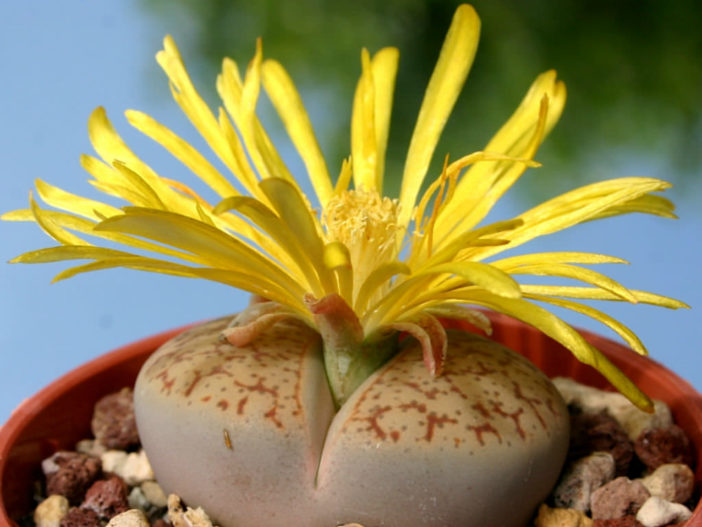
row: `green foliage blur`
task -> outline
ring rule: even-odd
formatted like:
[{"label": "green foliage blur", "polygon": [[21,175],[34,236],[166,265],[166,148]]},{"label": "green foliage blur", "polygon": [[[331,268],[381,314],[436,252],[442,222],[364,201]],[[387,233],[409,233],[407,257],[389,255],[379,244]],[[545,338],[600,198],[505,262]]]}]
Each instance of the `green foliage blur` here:
[{"label": "green foliage blur", "polygon": [[[698,182],[702,163],[702,8],[696,0],[529,0],[476,0],[472,2],[482,21],[482,35],[475,64],[437,151],[434,172],[439,171],[445,152],[453,159],[481,148],[514,110],[534,78],[541,72],[554,67],[568,87],[568,101],[563,118],[536,158],[545,166],[529,175],[529,184],[521,189],[532,197],[544,198],[591,181],[617,176],[642,175],[661,177],[682,186]],[[253,55],[256,37],[263,37],[264,56],[280,60],[296,82],[316,128],[332,173],[337,173],[343,158],[349,155],[349,126],[352,96],[360,69],[360,49],[365,46],[371,53],[388,44],[400,48],[401,55],[388,152],[387,193],[394,194],[422,96],[457,3],[441,0],[355,0],[349,3],[332,0],[142,0],[149,12],[170,29],[183,51],[191,74],[197,78],[198,85],[214,102],[213,81],[224,55],[234,58],[243,69]],[[618,173],[621,167],[637,166],[648,173]]]}]

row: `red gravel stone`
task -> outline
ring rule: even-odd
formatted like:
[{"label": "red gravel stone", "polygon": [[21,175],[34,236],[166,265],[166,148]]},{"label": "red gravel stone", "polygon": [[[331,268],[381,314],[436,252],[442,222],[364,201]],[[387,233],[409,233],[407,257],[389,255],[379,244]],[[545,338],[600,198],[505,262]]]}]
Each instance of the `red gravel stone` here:
[{"label": "red gravel stone", "polygon": [[99,459],[78,453],[59,451],[43,462],[46,479],[46,495],[57,494],[65,496],[71,504],[76,505],[81,502],[87,489],[97,478],[101,472],[101,463]]},{"label": "red gravel stone", "polygon": [[128,488],[125,482],[119,477],[113,475],[107,479],[96,481],[87,491],[81,507],[95,511],[101,519],[109,520],[114,516],[129,509],[127,493],[128,493]]},{"label": "red gravel stone", "polygon": [[597,489],[593,493],[591,499],[591,510],[593,519],[614,519],[636,514],[643,504],[651,495],[639,480],[632,481],[625,477],[619,477]]},{"label": "red gravel stone", "polygon": [[605,413],[598,414],[582,414],[574,415],[571,419],[571,441],[569,455],[573,458],[584,457],[595,452],[607,452],[611,454],[615,461],[617,477],[626,475],[634,453],[633,445],[624,430],[614,418]]},{"label": "red gravel stone", "polygon": [[118,392],[105,396],[96,403],[91,424],[91,429],[98,442],[108,448],[125,450],[138,444],[139,440],[134,413],[133,402],[133,393],[131,388],[125,388]]},{"label": "red gravel stone", "polygon": [[592,527],[642,527],[642,524],[636,520],[635,516],[629,515],[621,518],[613,519],[599,519],[593,521]]},{"label": "red gravel stone", "polygon": [[100,519],[95,511],[73,507],[68,512],[62,519],[60,523],[60,527],[101,527],[102,524]]},{"label": "red gravel stone", "polygon": [[692,467],[693,459],[689,440],[683,430],[678,425],[673,425],[668,428],[648,429],[643,431],[636,440],[634,447],[637,456],[649,469],[654,470],[661,465],[668,463],[681,463]]}]

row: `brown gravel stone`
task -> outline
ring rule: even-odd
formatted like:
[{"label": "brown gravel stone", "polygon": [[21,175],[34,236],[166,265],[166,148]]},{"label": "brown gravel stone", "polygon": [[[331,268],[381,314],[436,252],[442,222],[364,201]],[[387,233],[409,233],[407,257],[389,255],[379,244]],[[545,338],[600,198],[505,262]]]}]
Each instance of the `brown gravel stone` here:
[{"label": "brown gravel stone", "polygon": [[628,515],[635,515],[637,512],[650,496],[649,492],[639,480],[632,481],[625,477],[619,477],[594,491],[591,498],[591,510],[593,519],[611,519],[622,518]]},{"label": "brown gravel stone", "polygon": [[60,523],[60,527],[101,527],[102,525],[100,519],[95,511],[73,507],[68,512],[62,519]]},{"label": "brown gravel stone", "polygon": [[65,496],[73,506],[81,502],[87,489],[97,478],[101,471],[101,463],[99,459],[73,452],[60,451],[44,461],[42,465],[46,476],[46,491],[47,495],[57,494]]},{"label": "brown gravel stone", "polygon": [[589,511],[591,495],[595,490],[613,479],[615,474],[615,464],[612,455],[606,452],[597,452],[588,456],[569,463],[565,468],[556,486],[552,491],[552,499],[555,506],[559,508],[572,509],[583,511]]},{"label": "brown gravel stone", "polygon": [[650,469],[653,470],[664,464],[671,463],[681,463],[690,466],[694,463],[689,440],[683,430],[678,425],[674,425],[668,428],[649,429],[642,432],[637,439],[634,446],[637,457]]},{"label": "brown gravel stone", "polygon": [[583,457],[595,452],[608,452],[614,457],[616,468],[616,475],[621,476],[626,475],[634,453],[633,444],[624,430],[614,418],[605,413],[598,414],[576,414],[571,419],[571,441],[569,455],[573,458]]},{"label": "brown gravel stone", "polygon": [[127,496],[128,488],[124,481],[119,477],[113,475],[107,479],[96,481],[87,491],[81,507],[95,511],[101,518],[108,520],[114,516],[129,509]]},{"label": "brown gravel stone", "polygon": [[99,443],[109,448],[125,450],[138,444],[139,440],[134,413],[133,402],[133,393],[131,388],[125,388],[118,392],[105,396],[96,403],[91,425],[92,432]]},{"label": "brown gravel stone", "polygon": [[592,527],[643,527],[641,523],[636,520],[635,516],[631,515],[628,515],[621,518],[613,519],[602,519],[594,520]]},{"label": "brown gravel stone", "polygon": [[644,485],[648,489],[652,496],[657,496],[674,503],[685,503],[691,498],[694,490],[694,474],[689,466],[677,463],[675,464],[664,464],[660,466],[652,473],[641,480]]}]

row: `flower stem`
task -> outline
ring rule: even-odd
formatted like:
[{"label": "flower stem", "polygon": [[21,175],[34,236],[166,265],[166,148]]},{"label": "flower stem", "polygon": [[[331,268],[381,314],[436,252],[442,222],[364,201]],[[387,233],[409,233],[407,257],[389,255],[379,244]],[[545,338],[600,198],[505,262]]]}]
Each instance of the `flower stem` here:
[{"label": "flower stem", "polygon": [[366,379],[393,355],[398,351],[398,340],[396,332],[385,332],[365,338],[361,324],[354,312],[340,296],[333,294],[318,300],[310,296],[305,301],[314,315],[316,324],[323,341],[323,355],[328,380],[335,403],[338,409]]}]

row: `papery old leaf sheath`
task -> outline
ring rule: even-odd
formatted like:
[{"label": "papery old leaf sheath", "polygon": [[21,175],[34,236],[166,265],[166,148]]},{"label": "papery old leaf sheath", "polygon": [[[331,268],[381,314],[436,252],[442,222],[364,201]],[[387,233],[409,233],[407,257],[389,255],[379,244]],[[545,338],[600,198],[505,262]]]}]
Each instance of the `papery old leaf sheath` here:
[{"label": "papery old leaf sheath", "polygon": [[[83,272],[119,267],[211,280],[249,291],[261,300],[242,314],[225,333],[233,343],[244,343],[282,317],[296,317],[321,332],[327,372],[337,404],[341,404],[359,383],[395,350],[398,330],[415,336],[423,347],[425,364],[432,375],[440,375],[446,352],[446,334],[438,318],[465,319],[489,333],[489,321],[475,306],[487,307],[527,322],[564,345],[580,360],[595,367],[639,407],[649,408],[650,400],[606,358],[570,326],[539,303],[574,310],[599,321],[619,334],[637,353],[647,352],[637,336],[620,322],[580,301],[593,299],[653,304],[670,308],[686,307],[681,301],[629,288],[583,265],[624,262],[612,256],[576,251],[555,252],[502,257],[502,253],[533,239],[587,221],[636,211],[674,218],[672,202],[654,193],[665,190],[670,184],[653,178],[629,177],[595,183],[561,195],[506,221],[483,222],[495,203],[535,161],[537,149],[561,116],[566,97],[565,87],[552,70],[539,75],[512,116],[481,151],[453,159],[446,155],[441,173],[421,192],[440,136],[472,64],[479,37],[479,20],[470,5],[458,8],[425,93],[407,153],[398,200],[383,196],[384,161],[399,53],[395,48],[385,48],[372,55],[363,49],[351,120],[351,156],[344,162],[334,183],[298,91],[281,63],[263,58],[261,41],[242,79],[234,61],[225,58],[216,86],[222,103],[214,113],[196,92],[173,40],[168,36],[156,59],[167,75],[173,97],[228,173],[224,174],[184,139],[144,113],[129,110],[125,115],[131,125],[164,147],[219,197],[214,206],[185,183],[162,176],[132,152],[115,131],[102,108],[95,109],[89,120],[89,137],[99,157],[83,156],[81,161],[95,188],[130,204],[120,208],[67,192],[39,179],[35,191],[48,208],[41,207],[30,194],[30,208],[3,214],[4,220],[37,222],[59,245],[25,253],[12,261],[27,263],[87,260],[58,274],[57,281]],[[307,199],[255,114],[262,85],[303,161],[316,196]],[[559,286],[519,283],[521,277],[555,276],[573,280],[580,285]]]}]

